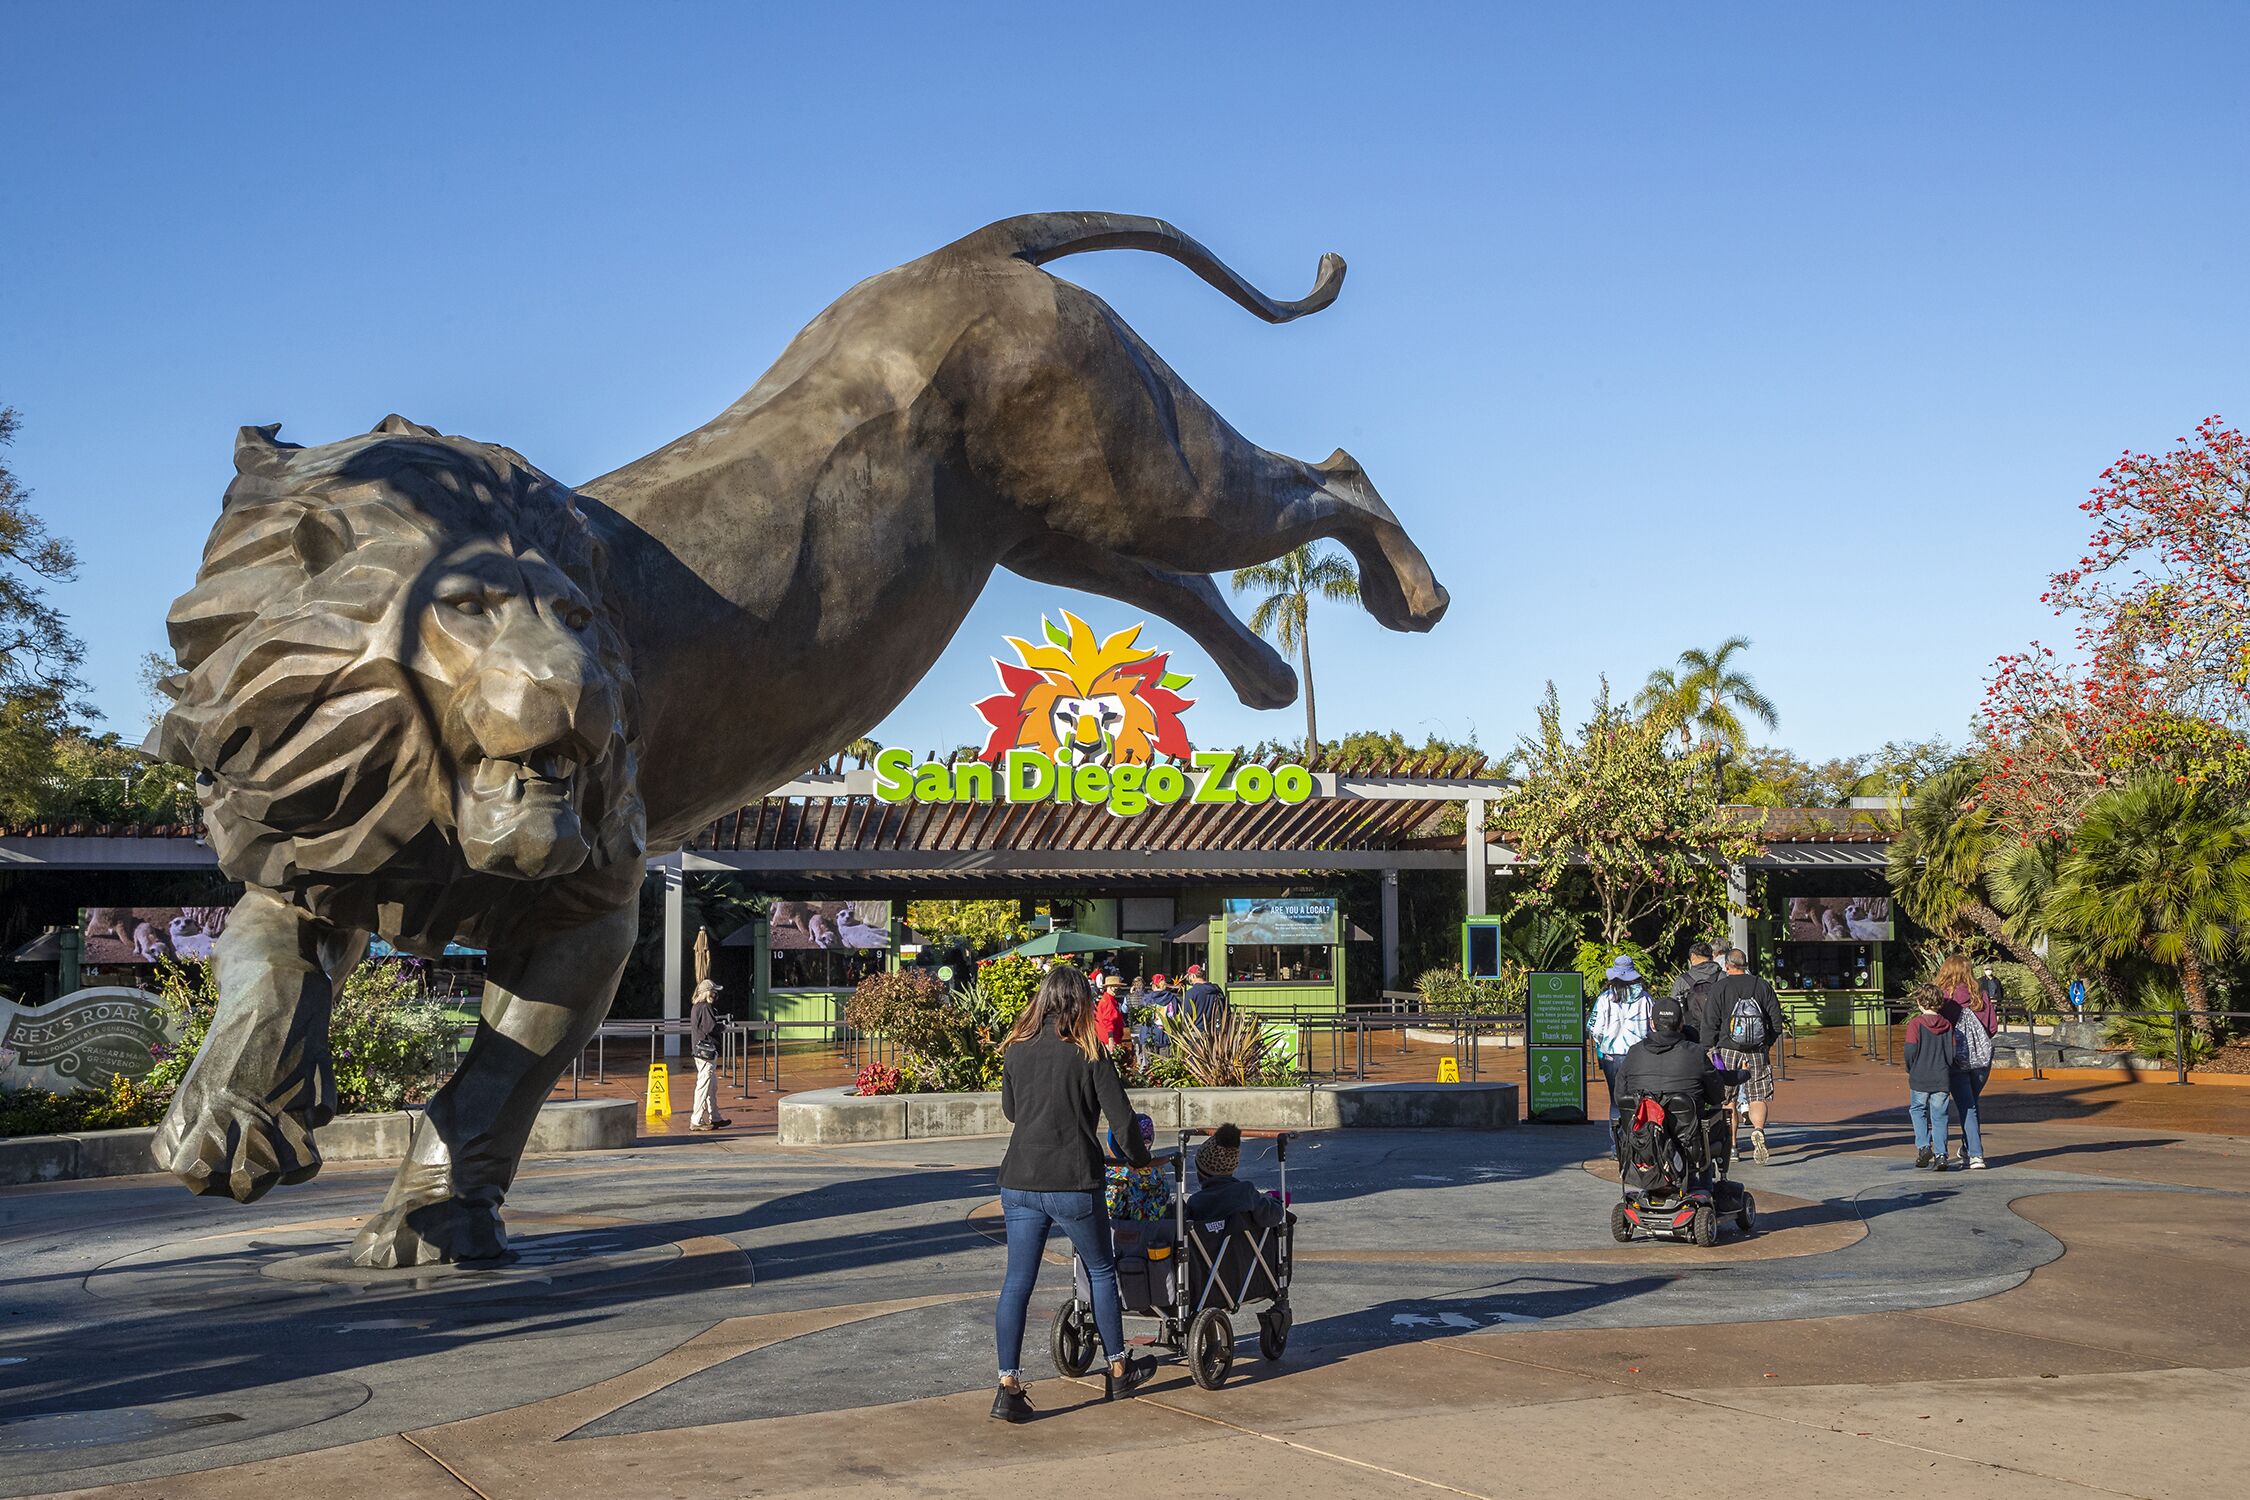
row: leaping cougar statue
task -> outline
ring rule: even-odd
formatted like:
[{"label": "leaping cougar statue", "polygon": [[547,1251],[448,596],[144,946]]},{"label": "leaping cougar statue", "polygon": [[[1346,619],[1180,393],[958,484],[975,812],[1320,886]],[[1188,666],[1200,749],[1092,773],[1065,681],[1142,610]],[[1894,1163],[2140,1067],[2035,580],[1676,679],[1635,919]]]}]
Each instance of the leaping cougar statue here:
[{"label": "leaping cougar statue", "polygon": [[302,448],[250,427],[195,585],[169,615],[181,667],[154,748],[197,769],[210,837],[225,871],[248,886],[220,942],[216,1021],[159,1134],[158,1160],[197,1191],[248,1200],[319,1170],[313,1133],[336,1109],[327,1027],[331,996],[375,934],[422,954],[459,938],[490,951],[480,1025],[461,1070],[435,1097],[383,1205],[354,1239],[352,1259],[370,1267],[498,1257],[506,1249],[500,1209],[541,1101],[605,1016],[634,936],[643,863],[867,731],[911,689],[959,626],[993,568],[1116,597],[1176,623],[1213,656],[1245,704],[1278,708],[1296,696],[1292,669],[1230,614],[1210,576],[1334,536],[1358,557],[1366,607],[1390,629],[1428,630],[1448,605],[1422,554],[1348,454],[1312,464],[1251,445],[1178,378],[1101,299],[1038,268],[1064,255],[1120,247],[1169,255],[1262,319],[1281,323],[1329,305],[1345,271],[1331,254],[1303,301],[1274,302],[1169,223],[1116,214],[1040,214],[1005,220],[855,287],[812,321],[748,393],[704,427],[573,491],[508,451],[389,418],[368,435]]}]

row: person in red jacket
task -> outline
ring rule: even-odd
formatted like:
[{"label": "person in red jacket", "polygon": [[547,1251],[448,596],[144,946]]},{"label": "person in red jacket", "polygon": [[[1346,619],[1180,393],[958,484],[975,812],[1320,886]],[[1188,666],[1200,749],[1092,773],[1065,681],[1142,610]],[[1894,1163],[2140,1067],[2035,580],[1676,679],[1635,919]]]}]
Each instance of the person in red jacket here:
[{"label": "person in red jacket", "polygon": [[1126,982],[1121,976],[1111,975],[1103,982],[1094,1013],[1094,1022],[1097,1041],[1106,1048],[1117,1048],[1127,1041],[1129,1034],[1125,1006]]},{"label": "person in red jacket", "polygon": [[1906,1027],[1904,1049],[1909,1086],[1909,1112],[1917,1146],[1916,1167],[1944,1171],[1951,1075],[1957,1039],[1954,1026],[1942,1013],[1943,999],[1933,991],[1917,996],[1918,1013]]}]

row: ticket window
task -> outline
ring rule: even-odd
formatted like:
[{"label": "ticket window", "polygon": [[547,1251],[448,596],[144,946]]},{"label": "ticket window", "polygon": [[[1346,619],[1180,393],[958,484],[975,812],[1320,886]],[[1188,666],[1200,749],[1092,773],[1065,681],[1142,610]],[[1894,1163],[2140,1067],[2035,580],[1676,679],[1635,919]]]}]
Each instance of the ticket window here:
[{"label": "ticket window", "polygon": [[1325,984],[1333,983],[1333,947],[1329,945],[1238,945],[1230,943],[1227,949],[1227,977],[1231,983]]}]

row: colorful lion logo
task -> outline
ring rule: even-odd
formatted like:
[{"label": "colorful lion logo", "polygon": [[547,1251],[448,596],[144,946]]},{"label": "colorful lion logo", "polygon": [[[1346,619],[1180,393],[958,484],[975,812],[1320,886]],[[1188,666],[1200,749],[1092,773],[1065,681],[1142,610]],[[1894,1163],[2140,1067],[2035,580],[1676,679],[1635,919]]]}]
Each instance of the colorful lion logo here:
[{"label": "colorful lion logo", "polygon": [[1046,645],[1008,637],[1021,665],[993,659],[1004,690],[974,705],[992,730],[980,758],[996,762],[1011,748],[1035,749],[1052,758],[1068,750],[1070,764],[1147,765],[1159,754],[1185,759],[1193,754],[1179,715],[1193,703],[1178,694],[1193,678],[1167,671],[1168,655],[1136,646],[1140,623],[1098,642],[1087,622],[1064,610],[1065,630],[1041,618]]}]

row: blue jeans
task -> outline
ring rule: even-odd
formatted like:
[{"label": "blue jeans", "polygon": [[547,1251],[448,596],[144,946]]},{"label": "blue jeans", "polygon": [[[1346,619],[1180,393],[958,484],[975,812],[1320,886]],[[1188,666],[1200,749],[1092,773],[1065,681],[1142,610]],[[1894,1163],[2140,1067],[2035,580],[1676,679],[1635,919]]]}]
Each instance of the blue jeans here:
[{"label": "blue jeans", "polygon": [[1623,1055],[1605,1055],[1597,1052],[1596,1060],[1605,1080],[1606,1090],[1609,1097],[1609,1116],[1613,1131],[1618,1119],[1618,1109],[1617,1098],[1622,1071]]},{"label": "blue jeans", "polygon": [[1096,1325],[1107,1361],[1116,1363],[1125,1357],[1122,1317],[1106,1204],[1101,1192],[1041,1192],[1002,1188],[1001,1197],[1006,1229],[1007,1269],[997,1307],[995,1327],[1000,1375],[1020,1376],[1021,1352],[1028,1312],[1050,1226],[1062,1228],[1087,1273]]},{"label": "blue jeans", "polygon": [[1910,1091],[1909,1113],[1913,1128],[1917,1150],[1928,1150],[1937,1155],[1944,1154],[1947,1134],[1947,1119],[1950,1096],[1945,1092]]},{"label": "blue jeans", "polygon": [[1969,1071],[1955,1071],[1949,1074],[1949,1089],[1953,1105],[1959,1116],[1966,1155],[1973,1158],[1982,1158],[1979,1104],[1982,1090],[1989,1076],[1989,1068]]}]

